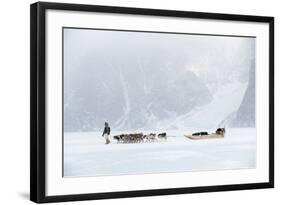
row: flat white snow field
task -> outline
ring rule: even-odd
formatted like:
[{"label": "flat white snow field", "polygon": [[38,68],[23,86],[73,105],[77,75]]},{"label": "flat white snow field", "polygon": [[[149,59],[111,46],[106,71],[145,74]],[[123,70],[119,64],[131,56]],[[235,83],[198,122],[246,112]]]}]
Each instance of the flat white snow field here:
[{"label": "flat white snow field", "polygon": [[[102,132],[86,132],[64,133],[64,177],[96,176],[134,174],[173,172],[202,171],[206,171],[228,169],[244,169],[255,168],[256,164],[256,128],[237,128],[233,129],[227,128],[225,138],[220,139],[191,140],[183,136],[189,134],[197,130],[181,131],[166,131],[168,136],[167,141],[160,141],[148,143],[134,143],[126,144],[118,143],[112,139],[112,135],[121,134],[112,132],[111,137],[111,143],[106,145],[103,137],[101,136]],[[135,133],[127,131],[122,133]],[[145,134],[151,132],[142,132]],[[209,129],[205,131],[211,132]],[[160,131],[155,133],[164,132]]]}]

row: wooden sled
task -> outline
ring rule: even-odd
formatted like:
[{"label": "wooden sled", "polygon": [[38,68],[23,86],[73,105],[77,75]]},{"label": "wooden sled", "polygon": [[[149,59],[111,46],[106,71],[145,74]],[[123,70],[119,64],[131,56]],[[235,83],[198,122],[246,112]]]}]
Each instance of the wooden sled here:
[{"label": "wooden sled", "polygon": [[192,140],[196,140],[209,139],[213,139],[224,138],[224,134],[220,134],[212,133],[213,134],[203,135],[198,135],[194,136],[190,135],[183,135],[186,137]]}]

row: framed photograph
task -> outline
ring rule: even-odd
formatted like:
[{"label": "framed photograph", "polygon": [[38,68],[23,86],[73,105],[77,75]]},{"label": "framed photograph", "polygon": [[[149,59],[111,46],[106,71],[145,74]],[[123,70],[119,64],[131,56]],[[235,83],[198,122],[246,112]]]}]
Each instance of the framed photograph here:
[{"label": "framed photograph", "polygon": [[166,10],[39,2],[31,5],[31,110],[30,199],[37,203],[82,200],[86,200],[221,191],[267,188],[274,188],[274,18],[270,17]]}]

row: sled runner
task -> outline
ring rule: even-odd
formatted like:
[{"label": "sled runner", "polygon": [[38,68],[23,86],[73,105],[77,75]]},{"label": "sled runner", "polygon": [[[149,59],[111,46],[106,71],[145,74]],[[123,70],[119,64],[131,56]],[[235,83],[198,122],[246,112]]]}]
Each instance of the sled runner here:
[{"label": "sled runner", "polygon": [[186,137],[193,140],[198,140],[207,139],[211,139],[224,138],[224,134],[220,134],[213,133],[206,135],[195,135],[197,136],[189,135],[183,135]]}]

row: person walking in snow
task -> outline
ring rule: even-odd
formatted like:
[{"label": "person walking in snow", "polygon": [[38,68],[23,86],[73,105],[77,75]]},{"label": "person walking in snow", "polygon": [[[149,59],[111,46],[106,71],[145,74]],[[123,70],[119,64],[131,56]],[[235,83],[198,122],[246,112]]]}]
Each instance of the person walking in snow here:
[{"label": "person walking in snow", "polygon": [[109,144],[110,142],[109,138],[110,132],[111,131],[108,123],[106,121],[105,124],[104,130],[102,136],[105,137],[106,143],[104,144]]}]

